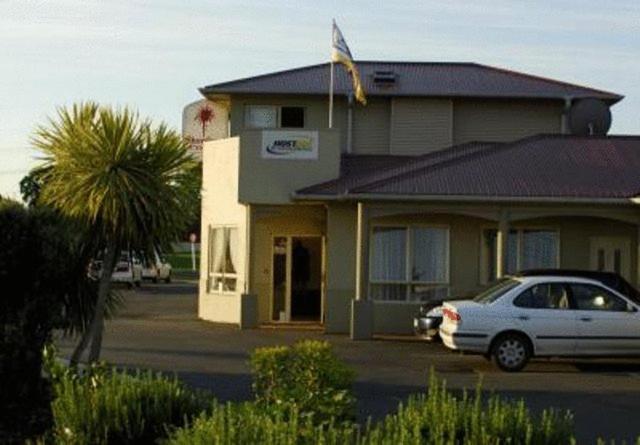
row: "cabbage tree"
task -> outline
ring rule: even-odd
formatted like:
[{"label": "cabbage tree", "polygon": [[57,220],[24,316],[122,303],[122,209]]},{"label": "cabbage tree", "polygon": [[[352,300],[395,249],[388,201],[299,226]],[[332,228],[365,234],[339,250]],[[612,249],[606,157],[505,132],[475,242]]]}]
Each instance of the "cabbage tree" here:
[{"label": "cabbage tree", "polygon": [[36,129],[32,144],[42,153],[40,202],[56,209],[64,215],[80,222],[102,253],[102,273],[99,280],[98,295],[92,320],[74,353],[73,360],[78,360],[90,343],[89,361],[98,361],[101,349],[105,307],[111,284],[110,279],[121,252],[129,248],[148,253],[155,247],[166,248],[177,239],[191,219],[198,201],[199,187],[197,165],[188,153],[182,138],[164,124],[154,125],[128,108],[115,109],[89,102],[59,109],[56,117]]}]

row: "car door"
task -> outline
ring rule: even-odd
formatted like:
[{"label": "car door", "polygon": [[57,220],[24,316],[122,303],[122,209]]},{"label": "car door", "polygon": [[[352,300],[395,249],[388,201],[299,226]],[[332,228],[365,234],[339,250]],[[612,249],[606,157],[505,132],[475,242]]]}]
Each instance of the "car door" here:
[{"label": "car door", "polygon": [[577,328],[575,311],[570,308],[569,292],[565,283],[555,282],[543,282],[534,284],[526,289],[513,300],[514,310],[514,320],[517,326],[530,337],[533,342],[536,355],[571,355],[575,352]]},{"label": "car door", "polygon": [[577,354],[584,355],[631,355],[640,354],[640,314],[636,307],[620,296],[600,285],[585,283],[570,283],[571,299],[576,310],[578,330],[576,349]]}]

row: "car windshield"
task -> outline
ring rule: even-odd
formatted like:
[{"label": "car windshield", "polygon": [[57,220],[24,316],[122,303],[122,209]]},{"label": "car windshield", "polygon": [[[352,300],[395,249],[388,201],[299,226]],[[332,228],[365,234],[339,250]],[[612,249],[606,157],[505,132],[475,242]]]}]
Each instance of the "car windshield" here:
[{"label": "car windshield", "polygon": [[481,304],[489,304],[495,301],[507,292],[520,284],[520,282],[516,280],[509,278],[505,278],[492,285],[482,292],[476,296],[473,300],[474,301]]}]

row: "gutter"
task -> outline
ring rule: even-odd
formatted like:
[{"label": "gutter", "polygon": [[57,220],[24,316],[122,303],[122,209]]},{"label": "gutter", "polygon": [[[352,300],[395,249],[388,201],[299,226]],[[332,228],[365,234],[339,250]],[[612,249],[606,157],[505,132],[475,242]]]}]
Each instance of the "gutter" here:
[{"label": "gutter", "polygon": [[324,195],[311,195],[299,194],[294,192],[292,195],[292,200],[331,201],[341,202],[354,201],[406,201],[410,202],[425,201],[435,201],[442,202],[446,201],[469,202],[522,203],[544,203],[567,204],[593,204],[626,205],[640,204],[640,197],[628,198],[590,198],[568,197],[511,197],[489,196],[459,195],[405,195],[383,194],[352,194]]}]

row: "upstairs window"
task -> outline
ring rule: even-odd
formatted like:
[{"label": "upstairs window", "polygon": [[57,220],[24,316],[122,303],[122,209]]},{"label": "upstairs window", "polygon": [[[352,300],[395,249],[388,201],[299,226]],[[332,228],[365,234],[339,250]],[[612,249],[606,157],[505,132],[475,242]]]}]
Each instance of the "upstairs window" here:
[{"label": "upstairs window", "polygon": [[255,105],[245,106],[245,128],[260,129],[273,128],[277,127],[277,107],[273,106]]},{"label": "upstairs window", "polygon": [[283,128],[304,128],[304,108],[300,107],[282,107],[281,110],[280,126]]},{"label": "upstairs window", "polygon": [[245,128],[254,129],[291,128],[304,128],[305,124],[305,111],[304,107],[261,105],[245,105],[244,120]]}]

